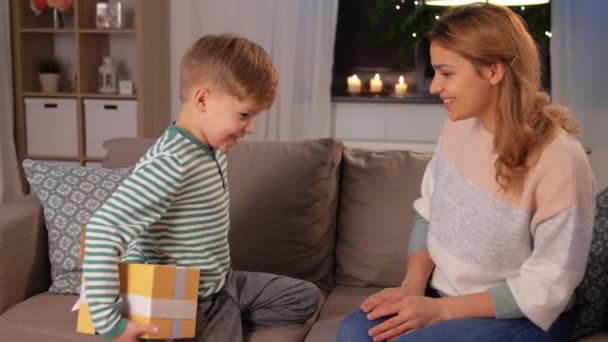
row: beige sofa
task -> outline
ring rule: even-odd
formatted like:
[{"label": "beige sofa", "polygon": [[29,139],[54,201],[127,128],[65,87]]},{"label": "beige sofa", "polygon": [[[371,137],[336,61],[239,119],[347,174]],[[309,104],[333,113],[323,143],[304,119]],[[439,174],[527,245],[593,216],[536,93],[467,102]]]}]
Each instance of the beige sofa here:
[{"label": "beige sofa", "polygon": [[[287,326],[255,332],[246,337],[246,341],[334,341],[340,320],[359,305],[364,298],[382,288],[399,284],[405,271],[408,238],[413,221],[412,201],[418,196],[421,177],[429,156],[405,152],[387,152],[353,151],[332,140],[319,140],[300,143],[244,143],[229,154],[229,173],[231,197],[231,223],[230,242],[234,269],[278,273],[309,280],[318,285],[324,294],[319,311],[308,324]],[[69,312],[76,295],[56,295],[46,292],[50,283],[49,259],[47,249],[47,238],[41,205],[34,194],[0,207],[0,341],[100,341],[100,337],[75,334],[76,313]],[[132,166],[154,140],[120,138],[111,140],[104,145],[108,151],[102,166],[112,168]],[[599,334],[584,341],[608,341],[608,334]]]}]

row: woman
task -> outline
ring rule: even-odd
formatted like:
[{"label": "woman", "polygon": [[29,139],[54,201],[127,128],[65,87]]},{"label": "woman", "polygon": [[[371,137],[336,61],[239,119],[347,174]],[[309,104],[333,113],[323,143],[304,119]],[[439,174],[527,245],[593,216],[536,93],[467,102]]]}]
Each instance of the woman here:
[{"label": "woman", "polygon": [[431,60],[435,74],[430,90],[441,97],[449,114],[432,159],[425,172],[420,197],[413,205],[421,218],[415,225],[410,246],[407,272],[401,287],[386,289],[366,299],[358,310],[346,317],[340,325],[338,341],[503,341],[567,341],[573,325],[572,294],[584,274],[591,238],[594,202],[594,179],[583,148],[573,136],[578,130],[577,122],[561,108],[550,105],[548,96],[540,90],[540,68],[538,50],[520,17],[507,8],[488,4],[477,4],[453,9],[442,17],[431,34]]}]

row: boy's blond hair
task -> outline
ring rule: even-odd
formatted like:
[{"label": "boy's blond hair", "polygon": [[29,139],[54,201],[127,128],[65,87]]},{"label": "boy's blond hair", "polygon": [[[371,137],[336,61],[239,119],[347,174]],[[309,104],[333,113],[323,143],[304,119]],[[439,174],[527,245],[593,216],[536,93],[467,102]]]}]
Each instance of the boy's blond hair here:
[{"label": "boy's blond hair", "polygon": [[191,88],[198,85],[205,84],[212,88],[219,88],[240,101],[251,100],[262,108],[269,108],[272,104],[276,95],[278,82],[278,75],[272,64],[270,56],[258,45],[245,38],[239,37],[233,34],[223,34],[221,35],[208,35],[201,38],[193,44],[181,59],[180,68],[180,99],[184,102]]}]

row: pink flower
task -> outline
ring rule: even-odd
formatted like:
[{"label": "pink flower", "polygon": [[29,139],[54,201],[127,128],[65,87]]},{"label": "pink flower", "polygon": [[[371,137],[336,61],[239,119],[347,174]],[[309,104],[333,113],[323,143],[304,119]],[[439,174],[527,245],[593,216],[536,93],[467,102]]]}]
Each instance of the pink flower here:
[{"label": "pink flower", "polygon": [[34,14],[38,16],[38,15],[42,14],[43,11],[48,8],[48,5],[47,0],[30,0],[30,7]]},{"label": "pink flower", "polygon": [[48,6],[50,7],[57,8],[60,12],[64,12],[71,8],[73,3],[73,0],[48,0]]}]

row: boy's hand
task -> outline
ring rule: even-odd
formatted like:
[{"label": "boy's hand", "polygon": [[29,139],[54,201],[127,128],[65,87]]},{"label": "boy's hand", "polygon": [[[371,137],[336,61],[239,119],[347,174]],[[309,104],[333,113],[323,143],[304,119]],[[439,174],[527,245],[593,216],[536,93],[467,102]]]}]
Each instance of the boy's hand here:
[{"label": "boy's hand", "polygon": [[158,327],[151,325],[145,325],[141,324],[131,321],[129,321],[126,328],[123,333],[113,340],[113,342],[137,342],[139,336],[146,334],[154,334],[158,332]]}]

